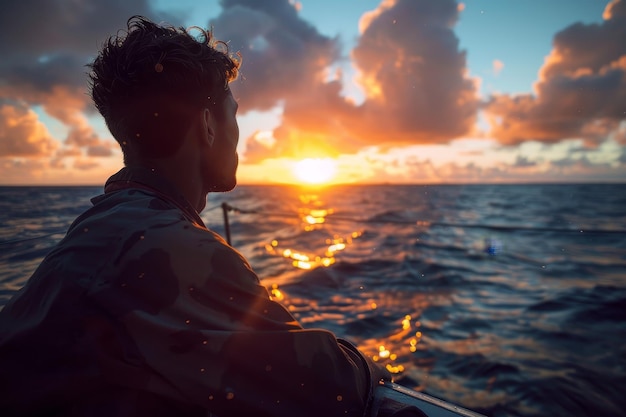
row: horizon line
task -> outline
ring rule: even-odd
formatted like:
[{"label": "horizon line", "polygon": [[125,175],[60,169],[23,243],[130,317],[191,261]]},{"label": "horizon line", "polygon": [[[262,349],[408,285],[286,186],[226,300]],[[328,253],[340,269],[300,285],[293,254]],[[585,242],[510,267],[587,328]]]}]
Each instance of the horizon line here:
[{"label": "horizon line", "polygon": [[[476,185],[584,185],[588,184],[593,185],[626,185],[626,179],[600,179],[598,180],[553,180],[539,181],[535,180],[527,181],[501,181],[467,182],[456,181],[447,182],[443,181],[439,182],[391,182],[387,181],[381,182],[349,182],[322,184],[275,182],[266,182],[262,183],[248,182],[244,182],[237,184],[235,188],[243,186],[282,186],[308,188],[329,188],[339,186],[443,186],[450,185],[457,186],[461,185],[465,186]],[[83,184],[66,183],[50,184],[27,183],[21,184],[4,184],[0,183],[1,188],[21,187],[103,187],[105,183]]]}]

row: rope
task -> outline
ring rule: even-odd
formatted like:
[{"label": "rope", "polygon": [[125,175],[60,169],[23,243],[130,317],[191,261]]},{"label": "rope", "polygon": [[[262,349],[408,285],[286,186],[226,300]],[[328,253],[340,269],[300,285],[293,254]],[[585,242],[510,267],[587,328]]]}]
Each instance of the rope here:
[{"label": "rope", "polygon": [[[553,232],[560,233],[573,233],[578,234],[582,233],[593,234],[626,234],[626,230],[590,229],[568,229],[548,227],[506,226],[508,225],[478,224],[469,224],[442,222],[435,222],[425,221],[424,223],[430,226],[450,227],[484,229],[504,231]],[[416,225],[420,221],[412,220],[388,219],[372,219],[348,217],[344,216],[332,214],[326,216],[334,221],[345,221],[358,223],[395,224]],[[262,214],[267,217],[274,216],[286,217],[287,216],[296,216],[298,213],[290,212],[282,212],[276,211],[272,212],[241,209],[224,203],[224,206],[230,211],[245,214]]]}]

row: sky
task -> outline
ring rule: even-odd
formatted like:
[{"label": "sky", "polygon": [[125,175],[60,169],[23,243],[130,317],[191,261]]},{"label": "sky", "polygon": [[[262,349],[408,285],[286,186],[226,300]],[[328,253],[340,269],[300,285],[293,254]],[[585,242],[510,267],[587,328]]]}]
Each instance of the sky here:
[{"label": "sky", "polygon": [[86,67],[106,38],[124,28],[128,18],[136,14],[178,26],[212,27],[214,35],[242,57],[240,77],[230,85],[239,104],[239,183],[244,184],[287,183],[455,183],[626,182],[626,0],[464,0],[136,0],[2,0],[0,12],[0,185],[99,185],[123,166],[121,150],[88,98]]}]

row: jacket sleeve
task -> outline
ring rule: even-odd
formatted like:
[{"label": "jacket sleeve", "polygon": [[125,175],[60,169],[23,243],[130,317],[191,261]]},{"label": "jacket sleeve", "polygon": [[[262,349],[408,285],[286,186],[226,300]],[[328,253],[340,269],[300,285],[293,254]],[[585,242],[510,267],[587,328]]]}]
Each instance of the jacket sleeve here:
[{"label": "jacket sleeve", "polygon": [[177,238],[177,231],[164,229],[147,230],[137,242],[124,248],[125,252],[90,289],[90,296],[112,319],[114,329],[108,331],[118,334],[114,346],[105,346],[99,355],[106,378],[134,389],[145,390],[199,406],[222,417],[230,415],[315,416],[361,416],[366,414],[374,383],[369,362],[357,349],[325,330],[303,329],[283,306],[271,300],[267,292],[242,256],[211,232],[199,229]]}]

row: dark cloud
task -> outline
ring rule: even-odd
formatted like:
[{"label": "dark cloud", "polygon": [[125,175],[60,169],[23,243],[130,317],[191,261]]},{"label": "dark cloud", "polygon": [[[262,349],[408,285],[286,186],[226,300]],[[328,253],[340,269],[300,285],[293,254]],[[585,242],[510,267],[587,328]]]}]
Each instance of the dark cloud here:
[{"label": "dark cloud", "polygon": [[155,15],[147,0],[130,1],[120,0],[86,0],[80,1],[60,0],[56,1],[42,0],[10,0],[3,2],[0,18],[0,55],[4,58],[0,64],[0,79],[18,80],[38,88],[49,88],[56,85],[84,86],[86,81],[84,65],[95,55],[97,49],[108,36],[112,35],[125,26],[127,19],[134,14],[140,14],[155,18],[174,17],[165,15]]},{"label": "dark cloud", "polygon": [[147,0],[139,0],[131,2],[123,0],[84,0],[80,1],[16,0],[3,1],[2,14],[0,18],[0,26],[3,35],[0,39],[0,54],[14,53],[15,49],[19,49],[18,55],[35,56],[44,56],[53,51],[70,51],[87,55],[94,52],[94,41],[101,42],[104,36],[111,34],[123,26],[127,18],[134,14],[152,13]]},{"label": "dark cloud", "polygon": [[597,181],[622,182],[626,174],[626,164],[616,164],[608,162],[602,163],[595,163],[585,156],[573,158],[567,157],[554,161],[550,161],[546,169],[550,173],[549,177],[551,181]]},{"label": "dark cloud", "polygon": [[537,163],[524,156],[520,155],[518,155],[513,165],[514,167],[521,168],[533,167],[537,165]]},{"label": "dark cloud", "polygon": [[3,2],[0,17],[0,85],[6,83],[15,87],[42,92],[50,91],[59,86],[67,87],[78,92],[74,87],[80,87],[80,94],[84,95],[86,83],[85,66],[95,55],[99,47],[108,36],[116,34],[120,29],[125,27],[127,19],[134,14],[140,14],[159,20],[166,18],[174,19],[170,23],[177,23],[174,16],[157,14],[151,8],[147,0],[140,0],[131,2],[123,0],[84,0],[80,1],[62,0],[53,1],[43,0],[11,0]]},{"label": "dark cloud", "polygon": [[324,70],[339,57],[338,41],[322,35],[310,24],[300,18],[295,7],[287,0],[256,1],[252,0],[222,0],[223,11],[219,17],[211,22],[217,38],[227,41],[231,52],[239,52],[244,56],[240,79],[233,84],[233,89],[240,102],[240,110],[244,112],[251,109],[266,110],[274,106],[281,100],[289,100],[308,93],[321,82]]},{"label": "dark cloud", "polygon": [[87,62],[86,58],[68,54],[53,54],[36,60],[33,55],[31,61],[16,62],[11,65],[5,64],[5,68],[0,69],[2,77],[5,81],[15,86],[28,86],[28,88],[43,92],[48,92],[58,85],[77,87],[81,87],[83,91],[86,80],[86,72],[85,63]]},{"label": "dark cloud", "polygon": [[621,121],[626,120],[626,36],[626,1],[616,0],[609,4],[604,12],[605,21],[600,24],[573,24],[555,35],[552,49],[539,73],[539,80],[535,86],[535,93],[511,97],[507,95],[494,95],[485,108],[492,127],[491,135],[502,143],[512,145],[532,140],[551,143],[570,138],[583,138],[588,146],[594,146],[605,140],[610,133],[617,129]]}]

